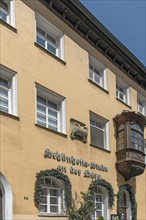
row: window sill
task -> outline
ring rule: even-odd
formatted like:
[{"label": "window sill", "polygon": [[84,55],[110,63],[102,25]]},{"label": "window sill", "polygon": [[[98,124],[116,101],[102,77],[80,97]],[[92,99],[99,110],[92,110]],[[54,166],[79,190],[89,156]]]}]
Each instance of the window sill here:
[{"label": "window sill", "polygon": [[57,218],[55,217],[60,218],[68,217],[68,215],[63,214],[65,215],[61,214],[63,215],[59,214],[55,214],[57,215],[44,213],[39,213],[38,216],[41,217],[50,217],[54,218],[52,217]]},{"label": "window sill", "polygon": [[109,94],[109,91],[108,91],[99,85],[89,78],[88,81],[94,85],[99,88],[106,93]]},{"label": "window sill", "polygon": [[131,109],[131,106],[126,103],[118,98],[116,96],[116,100],[120,102],[126,106]]},{"label": "window sill", "polygon": [[53,54],[53,53],[50,52],[46,49],[36,42],[34,42],[34,45],[46,53],[51,56],[64,65],[66,65],[66,62],[61,59]]},{"label": "window sill", "polygon": [[17,29],[12,26],[8,23],[0,19],[0,24],[4,25],[6,27],[16,33],[17,33]]},{"label": "window sill", "polygon": [[54,133],[64,137],[67,137],[67,135],[65,134],[51,129],[43,126],[35,123],[36,126],[43,129]]},{"label": "window sill", "polygon": [[141,112],[137,111],[138,114],[144,117],[146,117],[146,115],[142,114]]},{"label": "window sill", "polygon": [[91,146],[105,152],[110,153],[111,153],[111,151],[100,147],[92,144],[89,145]]},{"label": "window sill", "polygon": [[8,113],[6,113],[2,111],[0,111],[0,115],[2,115],[16,120],[19,121],[21,119],[19,117]]}]

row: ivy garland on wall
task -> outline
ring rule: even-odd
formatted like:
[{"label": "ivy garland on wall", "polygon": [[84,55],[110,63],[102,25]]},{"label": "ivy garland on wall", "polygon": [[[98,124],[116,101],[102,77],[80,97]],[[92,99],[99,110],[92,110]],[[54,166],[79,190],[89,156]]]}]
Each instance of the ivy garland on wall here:
[{"label": "ivy garland on wall", "polygon": [[117,211],[119,218],[121,218],[122,212],[122,203],[124,195],[124,191],[127,191],[129,194],[129,196],[131,204],[131,210],[132,220],[136,220],[137,212],[136,213],[137,207],[135,197],[135,196],[134,192],[133,187],[128,184],[123,184],[125,185],[120,186],[119,191],[117,195]]},{"label": "ivy garland on wall", "polygon": [[41,201],[42,189],[41,185],[42,186],[41,182],[44,177],[52,177],[50,176],[57,178],[57,179],[62,181],[64,185],[65,194],[65,198],[66,204],[67,209],[69,209],[72,203],[72,194],[71,187],[72,189],[71,184],[69,178],[64,174],[55,169],[49,169],[51,170],[40,171],[40,172],[36,174],[35,191],[34,196],[34,200],[36,208],[38,208],[39,205]]},{"label": "ivy garland on wall", "polygon": [[95,194],[97,189],[97,186],[100,186],[106,188],[108,192],[108,205],[111,210],[114,204],[114,192],[112,187],[111,184],[106,181],[107,180],[101,179],[97,179],[93,181],[92,181],[88,189],[88,190],[92,196],[93,198]]}]

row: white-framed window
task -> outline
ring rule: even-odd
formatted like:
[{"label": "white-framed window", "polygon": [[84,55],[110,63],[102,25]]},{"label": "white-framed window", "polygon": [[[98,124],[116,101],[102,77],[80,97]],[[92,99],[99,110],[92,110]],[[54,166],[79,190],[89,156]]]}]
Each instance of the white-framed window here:
[{"label": "white-framed window", "polygon": [[62,32],[47,20],[40,15],[41,14],[36,13],[36,42],[41,46],[51,53],[63,60],[64,60],[64,36]]},{"label": "white-framed window", "polygon": [[7,68],[0,65],[0,111],[11,114],[16,115],[17,115],[17,87],[16,74],[12,71],[8,69]]},{"label": "white-framed window", "polygon": [[137,111],[145,116],[146,116],[146,98],[140,94],[138,92],[137,99]]},{"label": "white-framed window", "polygon": [[62,133],[66,133],[66,100],[64,97],[57,94],[56,93],[37,84],[36,85],[36,104],[37,104],[36,108],[37,116],[36,115],[37,120],[37,124]]},{"label": "white-framed window", "polygon": [[103,117],[100,116],[90,112],[90,140],[92,145],[103,148],[104,149],[109,149],[109,124],[108,120],[103,118]]},{"label": "white-framed window", "polygon": [[63,184],[59,181],[52,177],[45,177],[41,179],[42,186],[41,187],[41,201],[38,208],[39,208],[39,210],[40,214],[60,215],[65,213],[65,208],[64,193],[64,189]]},{"label": "white-framed window", "polygon": [[92,215],[92,220],[96,220],[101,216],[105,219],[109,219],[108,216],[109,218],[108,202],[108,196],[106,190],[104,190],[99,187],[97,187],[96,194],[95,192],[94,199],[95,209]]},{"label": "white-framed window", "polygon": [[129,85],[124,82],[123,80],[118,77],[116,77],[116,97],[120,100],[129,105],[130,104],[129,95]]},{"label": "white-framed window", "polygon": [[9,24],[13,26],[15,25],[14,9],[14,0],[0,0],[0,19]]},{"label": "white-framed window", "polygon": [[106,71],[106,67],[102,64],[96,59],[92,56],[89,56],[89,79],[96,83],[97,84],[105,89],[107,89],[107,80]]}]

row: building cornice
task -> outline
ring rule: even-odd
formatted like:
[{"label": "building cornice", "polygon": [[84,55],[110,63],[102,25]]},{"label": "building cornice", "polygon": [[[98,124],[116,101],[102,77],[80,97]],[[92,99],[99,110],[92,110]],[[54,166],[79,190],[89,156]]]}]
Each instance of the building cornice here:
[{"label": "building cornice", "polygon": [[123,72],[142,87],[142,88],[146,89],[146,68],[128,49],[113,35],[80,3],[79,0],[40,0],[42,3],[72,28],[95,48]]}]

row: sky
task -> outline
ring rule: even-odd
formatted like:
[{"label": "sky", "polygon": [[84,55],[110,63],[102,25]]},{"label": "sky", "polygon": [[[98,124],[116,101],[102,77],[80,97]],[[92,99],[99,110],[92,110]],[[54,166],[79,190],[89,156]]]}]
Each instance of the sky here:
[{"label": "sky", "polygon": [[130,50],[142,64],[146,66],[146,0],[79,0],[108,30],[126,47]]}]

